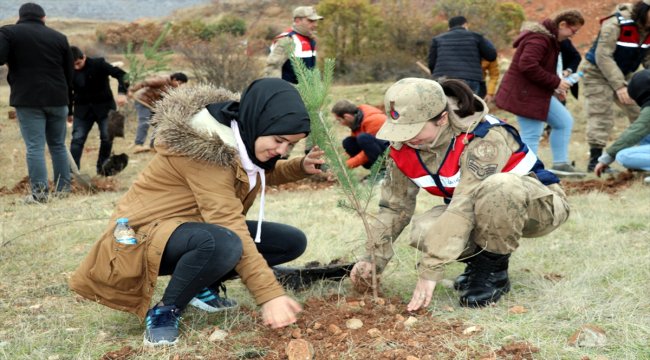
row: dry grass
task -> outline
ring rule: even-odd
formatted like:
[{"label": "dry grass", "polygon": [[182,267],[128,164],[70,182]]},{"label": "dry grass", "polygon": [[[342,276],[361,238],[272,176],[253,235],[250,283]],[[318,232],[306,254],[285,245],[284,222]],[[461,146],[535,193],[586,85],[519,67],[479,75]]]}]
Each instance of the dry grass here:
[{"label": "dry grass", "polygon": [[[496,349],[514,338],[526,341],[541,349],[535,359],[650,359],[650,299],[647,295],[647,282],[650,277],[650,226],[648,222],[650,187],[638,183],[615,196],[593,193],[571,196],[572,213],[569,221],[552,234],[538,239],[524,239],[511,261],[512,292],[494,307],[479,310],[458,307],[456,291],[438,287],[427,315],[439,319],[458,320],[484,328],[482,334],[468,339],[469,349],[486,347]],[[92,195],[77,195],[42,206],[24,206],[17,195],[0,197],[0,352],[1,359],[99,359],[102,354],[126,346],[140,347],[143,328],[136,318],[77,298],[67,287],[66,280],[103,229],[121,192]],[[361,224],[354,215],[335,207],[340,195],[337,190],[324,190],[317,193],[283,192],[267,196],[266,214],[268,221],[281,221],[304,229],[309,239],[307,253],[295,262],[300,265],[314,259],[324,263],[336,258],[350,259],[362,252],[364,238]],[[181,343],[176,348],[142,353],[133,358],[142,359],[219,357],[219,346],[206,340],[205,329],[214,326],[227,330],[239,323],[254,321],[241,313],[208,316],[190,309],[183,320]],[[14,120],[6,120],[8,92],[7,87],[0,87],[0,168],[0,185],[11,186],[25,175],[24,148]],[[417,254],[402,239],[397,242],[397,254],[382,280],[385,294],[408,298],[416,279]],[[567,345],[568,338],[584,324],[594,324],[606,330],[608,342],[603,348],[580,348]],[[379,103],[387,84],[334,87],[332,101],[344,97],[373,104]],[[343,295],[350,293],[349,283],[320,283],[305,293],[296,294],[298,299],[335,293]],[[150,155],[135,155],[124,173],[118,176],[122,191],[127,188]],[[97,153],[97,131],[92,130],[82,164],[83,170],[92,170]],[[577,126],[572,155],[582,168],[586,162],[581,126]],[[230,282],[228,294],[246,305],[253,306],[251,298],[239,282]],[[133,138],[135,118],[132,114],[127,125],[127,140],[117,139],[116,152],[126,151]],[[418,205],[418,213],[440,202],[423,194]],[[451,279],[461,271],[461,266],[456,264],[447,268],[446,277]],[[507,310],[516,305],[523,306],[528,312],[516,315]],[[232,334],[230,341],[255,334]],[[548,148],[542,148],[542,159],[548,159]],[[166,284],[163,280],[157,289],[159,295]],[[466,353],[458,353],[457,359],[467,358]]]}]

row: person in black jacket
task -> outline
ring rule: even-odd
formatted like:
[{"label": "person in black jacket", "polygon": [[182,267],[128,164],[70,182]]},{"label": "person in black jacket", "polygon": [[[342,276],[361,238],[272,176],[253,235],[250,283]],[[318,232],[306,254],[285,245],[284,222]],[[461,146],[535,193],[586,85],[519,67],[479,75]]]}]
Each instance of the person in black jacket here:
[{"label": "person in black jacket", "polygon": [[101,168],[105,161],[110,157],[112,148],[112,141],[108,133],[108,114],[111,109],[116,110],[116,104],[110,87],[109,76],[118,80],[118,88],[117,105],[122,106],[128,101],[126,96],[128,85],[125,81],[125,71],[108,63],[102,57],[88,58],[77,46],[72,46],[71,49],[74,61],[73,94],[73,117],[71,114],[68,120],[73,122],[72,138],[70,148],[73,159],[79,168],[85,142],[90,131],[96,122],[98,126],[100,135],[100,147],[96,166],[98,174],[102,174]]},{"label": "person in black jacket", "polygon": [[449,31],[433,38],[431,44],[428,59],[428,66],[434,79],[438,79],[443,77],[463,80],[472,90],[475,94],[479,94],[483,75],[481,60],[494,61],[498,55],[494,45],[480,34],[468,30],[467,19],[462,16],[456,16],[449,19]]},{"label": "person in black jacket", "polygon": [[70,95],[73,68],[72,57],[67,39],[64,35],[45,26],[45,13],[42,7],[34,3],[24,3],[19,10],[19,21],[15,24],[0,27],[0,65],[7,64],[9,69],[7,79],[11,89],[10,105],[15,107],[22,136],[26,146],[26,158],[32,194],[24,200],[28,203],[47,203],[49,193],[47,168],[44,155],[46,142],[51,153],[56,190],[61,196],[70,192],[70,170],[65,142],[66,132],[66,120]]}]

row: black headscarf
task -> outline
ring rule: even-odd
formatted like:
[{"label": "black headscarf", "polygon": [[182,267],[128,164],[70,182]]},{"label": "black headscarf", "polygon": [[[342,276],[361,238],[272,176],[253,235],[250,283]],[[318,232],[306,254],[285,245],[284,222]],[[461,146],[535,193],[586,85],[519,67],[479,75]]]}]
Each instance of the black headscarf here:
[{"label": "black headscarf", "polygon": [[207,105],[207,109],[216,120],[229,127],[231,120],[237,120],[241,136],[249,156],[254,164],[266,170],[273,169],[280,156],[275,157],[265,162],[259,161],[255,156],[255,141],[259,136],[277,135],[310,134],[310,122],[308,113],[298,92],[294,86],[284,80],[277,78],[263,78],[252,82],[243,93],[239,102],[234,101]]}]

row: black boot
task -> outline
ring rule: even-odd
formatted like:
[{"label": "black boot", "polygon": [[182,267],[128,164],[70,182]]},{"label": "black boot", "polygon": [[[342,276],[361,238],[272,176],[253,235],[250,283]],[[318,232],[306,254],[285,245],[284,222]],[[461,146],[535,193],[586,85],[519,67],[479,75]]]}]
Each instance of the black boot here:
[{"label": "black boot", "polygon": [[472,265],[472,260],[475,258],[471,257],[460,261],[466,263],[465,271],[459,275],[455,280],[453,286],[455,290],[463,291],[467,289],[468,280],[474,269]]},{"label": "black boot", "polygon": [[510,285],[507,272],[510,254],[502,255],[488,252],[484,250],[472,258],[472,271],[467,280],[466,289],[461,293],[460,300],[460,305],[467,307],[482,307],[498,301],[501,296],[510,290]]},{"label": "black boot", "polygon": [[593,172],[595,168],[595,167],[598,163],[598,158],[602,155],[603,149],[604,148],[596,148],[592,147],[591,149],[590,147],[590,154],[589,161],[587,169],[588,172]]}]

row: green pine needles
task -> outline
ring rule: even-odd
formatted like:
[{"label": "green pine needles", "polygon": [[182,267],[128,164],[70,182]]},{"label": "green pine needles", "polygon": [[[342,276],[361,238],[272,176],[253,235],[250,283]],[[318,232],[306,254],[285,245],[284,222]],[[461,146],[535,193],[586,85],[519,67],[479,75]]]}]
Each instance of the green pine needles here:
[{"label": "green pine needles", "polygon": [[[367,183],[362,183],[346,165],[347,156],[342,151],[339,140],[334,136],[333,125],[331,121],[327,121],[323,112],[323,106],[326,102],[333,77],[335,60],[331,58],[325,59],[323,73],[316,67],[308,70],[303,61],[291,54],[290,59],[298,80],[297,88],[304,102],[310,117],[311,127],[310,136],[313,142],[323,150],[328,168],[336,175],[345,197],[338,202],[339,207],[350,210],[358,214],[362,221],[370,244],[374,244],[376,239],[371,239],[372,235],[370,223],[371,215],[367,211],[380,178],[379,174],[385,159],[384,157],[377,160],[372,167]],[[373,265],[372,281],[373,297],[378,298],[376,274]],[[376,264],[373,252],[371,263]]]},{"label": "green pine needles", "polygon": [[147,76],[162,71],[169,70],[168,65],[171,59],[168,57],[174,53],[170,50],[159,50],[171,28],[171,23],[167,22],[163,29],[152,45],[148,45],[146,41],[142,44],[142,55],[134,53],[134,47],[132,42],[128,42],[126,51],[124,55],[130,65],[127,74],[130,84],[134,84],[142,80]]}]

